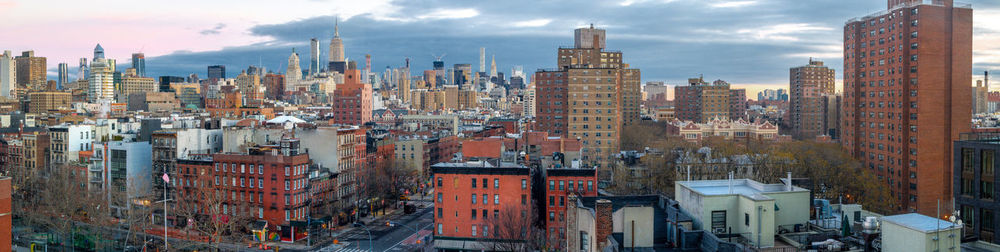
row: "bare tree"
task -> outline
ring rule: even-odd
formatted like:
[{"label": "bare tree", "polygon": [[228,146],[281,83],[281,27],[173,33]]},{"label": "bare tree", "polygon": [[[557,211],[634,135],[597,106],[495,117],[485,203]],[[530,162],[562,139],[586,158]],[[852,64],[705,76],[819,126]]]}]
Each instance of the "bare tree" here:
[{"label": "bare tree", "polygon": [[538,216],[526,206],[519,206],[515,207],[505,207],[494,213],[494,216],[486,219],[483,223],[488,227],[488,231],[483,234],[492,240],[491,248],[485,248],[497,251],[531,251],[544,248],[548,239],[545,236],[545,231],[537,226],[538,220]]}]

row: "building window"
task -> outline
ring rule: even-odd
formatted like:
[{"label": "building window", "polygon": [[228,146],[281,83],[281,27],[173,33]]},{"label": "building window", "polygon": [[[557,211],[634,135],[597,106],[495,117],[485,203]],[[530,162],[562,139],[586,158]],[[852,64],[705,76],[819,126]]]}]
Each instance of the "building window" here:
[{"label": "building window", "polygon": [[564,206],[565,204],[565,198],[564,196],[560,196],[559,199],[559,206]]},{"label": "building window", "polygon": [[471,188],[476,188],[477,186],[477,179],[473,178],[472,180],[471,178]]},{"label": "building window", "polygon": [[987,200],[991,200],[994,199],[994,192],[993,183],[988,181],[980,181],[981,199]]},{"label": "building window", "polygon": [[471,228],[472,233],[472,237],[476,237],[477,235],[477,227],[476,225],[472,225]]},{"label": "building window", "polygon": [[711,222],[712,232],[715,233],[725,232],[726,224],[726,211],[712,211],[711,216]]},{"label": "building window", "polygon": [[476,204],[476,200],[477,196],[476,198],[477,195],[476,194],[472,194],[471,197],[471,202],[472,204]]},{"label": "building window", "polygon": [[555,219],[555,213],[551,211],[549,213],[549,221],[554,221]]},{"label": "building window", "polygon": [[974,196],[973,181],[972,179],[964,179],[963,177],[961,187],[961,192],[963,196],[967,196],[972,197]]},{"label": "building window", "polygon": [[527,183],[526,179],[522,179],[521,181],[521,185],[522,189],[527,189]]},{"label": "building window", "polygon": [[983,176],[994,176],[994,166],[995,150],[982,150],[981,153],[981,171],[980,171]]},{"label": "building window", "polygon": [[494,204],[497,205],[499,204],[499,194],[495,194],[494,197]]},{"label": "building window", "polygon": [[437,197],[437,201],[438,203],[442,203],[443,201],[443,195],[442,193],[438,193]]},{"label": "building window", "polygon": [[522,205],[526,205],[527,203],[527,196],[526,194],[522,194],[521,197],[521,203]]},{"label": "building window", "polygon": [[[494,187],[495,189],[499,189],[500,185],[499,184],[499,179],[494,179]],[[484,185],[485,187],[485,182]]]},{"label": "building window", "polygon": [[745,226],[750,226],[750,217],[748,213],[745,213],[745,219],[744,217],[745,222]]},{"label": "building window", "polygon": [[549,182],[549,190],[555,190],[555,181],[551,180]]},{"label": "building window", "polygon": [[437,226],[437,231],[439,235],[443,234],[443,224],[440,224],[440,222]]},{"label": "building window", "polygon": [[565,190],[565,182],[563,181],[559,181],[559,190],[561,191]]},{"label": "building window", "polygon": [[442,187],[443,185],[443,179],[441,178],[437,178],[437,187]]},{"label": "building window", "polygon": [[477,218],[477,211],[476,209],[472,209],[471,212],[471,218],[472,220],[476,220]]},{"label": "building window", "polygon": [[994,219],[995,218],[994,214],[992,210],[983,208],[982,210],[981,208],[981,214],[982,224],[981,222],[982,231],[987,232],[992,232],[995,230],[995,226]]}]

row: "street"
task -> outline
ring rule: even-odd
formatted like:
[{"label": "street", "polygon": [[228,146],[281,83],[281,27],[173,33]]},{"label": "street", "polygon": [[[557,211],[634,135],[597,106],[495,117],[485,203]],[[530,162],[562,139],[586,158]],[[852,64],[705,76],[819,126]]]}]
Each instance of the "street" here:
[{"label": "street", "polygon": [[433,222],[433,210],[432,205],[428,202],[419,202],[421,206],[427,205],[428,207],[419,207],[416,213],[408,215],[400,215],[391,217],[389,220],[395,223],[402,224],[390,227],[386,225],[385,221],[378,223],[369,223],[368,227],[371,232],[371,240],[374,246],[370,247],[368,232],[363,228],[357,227],[336,237],[340,241],[341,245],[330,245],[318,251],[332,252],[337,251],[351,252],[358,251],[368,251],[372,248],[376,251],[405,251],[403,241],[415,234],[415,230],[431,230]]}]

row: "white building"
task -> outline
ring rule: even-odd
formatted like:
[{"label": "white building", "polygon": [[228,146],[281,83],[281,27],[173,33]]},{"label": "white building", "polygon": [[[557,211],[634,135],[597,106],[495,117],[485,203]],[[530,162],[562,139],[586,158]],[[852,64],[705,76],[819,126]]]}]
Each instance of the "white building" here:
[{"label": "white building", "polygon": [[96,190],[103,190],[112,208],[118,211],[128,208],[132,201],[148,196],[152,191],[151,185],[152,173],[152,145],[148,142],[132,142],[115,141],[108,143],[96,143],[89,171],[89,188]]},{"label": "white building", "polygon": [[908,214],[895,215],[881,218],[882,251],[891,252],[903,251],[907,252],[932,251],[961,251],[962,225],[915,213]]},{"label": "white building", "polygon": [[787,184],[765,184],[747,179],[680,181],[675,183],[675,197],[682,211],[693,218],[693,225],[696,230],[700,229],[719,234],[726,233],[738,234],[749,240],[751,244],[767,247],[774,247],[774,237],[780,229],[793,230],[796,224],[807,225],[809,218],[809,190]]},{"label": "white building", "polygon": [[106,59],[104,57],[104,49],[98,44],[94,51],[94,57],[91,66],[89,81],[89,88],[88,93],[90,102],[96,102],[100,100],[105,100],[110,101],[114,100],[114,77],[115,67],[114,60]]},{"label": "white building", "polygon": [[3,54],[4,55],[0,55],[0,96],[12,98],[16,98],[16,64],[10,50],[5,50]]},{"label": "white building", "polygon": [[50,147],[51,159],[50,163],[54,165],[65,164],[75,162],[79,160],[79,152],[93,149],[92,144],[97,136],[92,125],[61,125],[50,127]]}]

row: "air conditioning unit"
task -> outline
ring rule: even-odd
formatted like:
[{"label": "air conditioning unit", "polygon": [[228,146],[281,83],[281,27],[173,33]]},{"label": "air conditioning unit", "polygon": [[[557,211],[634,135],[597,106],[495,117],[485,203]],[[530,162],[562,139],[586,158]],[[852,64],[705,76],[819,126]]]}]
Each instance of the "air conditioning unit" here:
[{"label": "air conditioning unit", "polygon": [[713,231],[714,234],[725,234],[726,232],[726,228],[715,228]]}]

